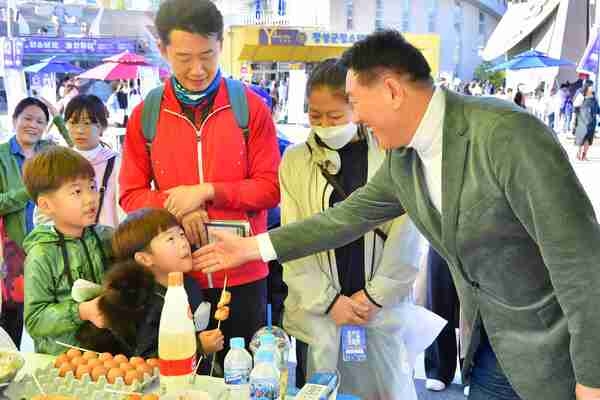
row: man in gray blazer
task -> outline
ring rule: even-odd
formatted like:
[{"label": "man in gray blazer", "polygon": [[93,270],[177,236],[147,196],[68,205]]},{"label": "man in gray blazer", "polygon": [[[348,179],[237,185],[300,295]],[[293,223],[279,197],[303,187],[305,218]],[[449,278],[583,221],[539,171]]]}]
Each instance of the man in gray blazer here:
[{"label": "man in gray blazer", "polygon": [[[494,99],[465,97],[433,86],[426,59],[396,31],[376,32],[352,47],[343,58],[350,68],[346,86],[357,120],[369,126],[388,154],[383,166],[368,184],[337,206],[311,218],[256,237],[240,239],[229,235],[217,235],[221,242],[199,249],[194,256],[197,270],[211,271],[233,267],[254,258],[289,260],[346,244],[386,221],[406,212],[431,244],[448,262],[468,325],[464,372],[471,385],[471,399],[522,399],[531,400],[600,399],[600,332],[600,230],[592,207],[560,145],[542,122],[510,103]],[[375,306],[367,300],[352,303],[344,299],[350,312],[366,316]]]}]

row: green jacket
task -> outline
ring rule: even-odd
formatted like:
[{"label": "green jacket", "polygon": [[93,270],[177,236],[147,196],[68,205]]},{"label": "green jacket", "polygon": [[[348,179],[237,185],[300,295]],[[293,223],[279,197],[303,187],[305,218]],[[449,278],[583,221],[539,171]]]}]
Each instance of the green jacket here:
[{"label": "green jacket", "polygon": [[[25,283],[24,318],[26,329],[33,339],[36,352],[58,355],[66,349],[57,344],[56,340],[77,346],[76,333],[83,322],[79,317],[78,304],[71,297],[72,283],[79,278],[101,284],[104,273],[112,253],[110,245],[112,228],[100,226],[86,228],[81,239],[60,235],[52,225],[38,225],[25,239],[24,246],[27,256],[25,263]],[[65,256],[69,260],[65,263]]]},{"label": "green jacket", "polygon": [[406,213],[433,246],[447,261],[455,283],[466,325],[467,349],[463,372],[468,377],[483,325],[502,368],[516,392],[526,400],[574,400],[575,382],[592,387],[600,387],[600,347],[597,342],[600,329],[600,229],[592,205],[577,178],[565,152],[546,126],[541,121],[510,103],[489,98],[467,97],[444,91],[446,105],[443,130],[442,214],[438,213],[430,201],[420,161],[415,151],[409,148],[390,150],[381,168],[363,188],[356,191],[343,203],[309,219],[274,231],[270,236],[280,261],[287,261],[350,242],[381,223]]},{"label": "green jacket", "polygon": [[[5,228],[9,238],[16,242],[21,247],[26,234],[26,229],[25,206],[30,198],[24,186],[21,174],[17,160],[10,150],[10,142],[0,144],[0,216],[4,217]],[[40,151],[53,144],[45,140],[39,142],[35,151]]]}]

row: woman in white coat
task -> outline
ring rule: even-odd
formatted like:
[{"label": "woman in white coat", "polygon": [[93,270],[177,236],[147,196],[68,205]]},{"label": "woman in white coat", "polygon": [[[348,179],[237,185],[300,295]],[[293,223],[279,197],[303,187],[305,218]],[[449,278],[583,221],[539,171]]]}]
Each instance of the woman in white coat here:
[{"label": "woman in white coat", "polygon": [[[317,370],[338,370],[341,375],[340,392],[356,395],[363,399],[416,399],[411,369],[404,338],[407,323],[414,323],[415,308],[407,300],[417,273],[421,247],[421,237],[408,217],[402,216],[343,247],[286,263],[283,276],[289,290],[284,309],[284,329],[299,340],[300,353],[306,356],[305,372],[307,377]],[[282,225],[306,218],[336,204],[364,184],[376,171],[384,159],[384,152],[378,149],[372,135],[365,129],[352,123],[352,108],[345,94],[346,68],[335,60],[327,60],[316,66],[308,81],[307,88],[310,122],[312,130],[306,142],[289,148],[284,155],[280,169],[281,205],[281,219]],[[366,330],[366,360],[359,362],[344,361],[344,351],[341,345],[342,328],[350,325],[362,327]],[[371,312],[359,316],[352,307],[358,303],[366,304]]]}]

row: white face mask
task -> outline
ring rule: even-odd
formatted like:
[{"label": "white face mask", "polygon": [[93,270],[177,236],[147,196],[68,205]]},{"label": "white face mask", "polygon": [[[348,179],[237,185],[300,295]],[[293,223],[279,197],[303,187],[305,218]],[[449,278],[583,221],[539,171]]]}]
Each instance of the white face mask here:
[{"label": "white face mask", "polygon": [[334,126],[328,127],[314,126],[313,129],[318,137],[330,148],[336,150],[340,149],[350,142],[357,132],[357,125],[351,122],[345,125]]}]

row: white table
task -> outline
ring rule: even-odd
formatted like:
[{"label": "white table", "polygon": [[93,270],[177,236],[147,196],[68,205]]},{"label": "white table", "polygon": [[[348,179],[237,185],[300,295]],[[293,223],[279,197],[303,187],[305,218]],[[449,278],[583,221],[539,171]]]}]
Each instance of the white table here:
[{"label": "white table", "polygon": [[[227,399],[228,397],[227,389],[224,383],[223,379],[206,376],[198,375],[195,381],[194,389],[203,391],[208,393],[211,400]],[[35,353],[23,353],[25,360],[25,364],[18,374],[15,380],[18,381],[27,374],[31,374],[38,369],[43,369],[54,362],[55,356]],[[143,390],[146,393],[158,392],[158,382],[156,381]],[[0,394],[0,400],[4,400],[8,398]]]}]

